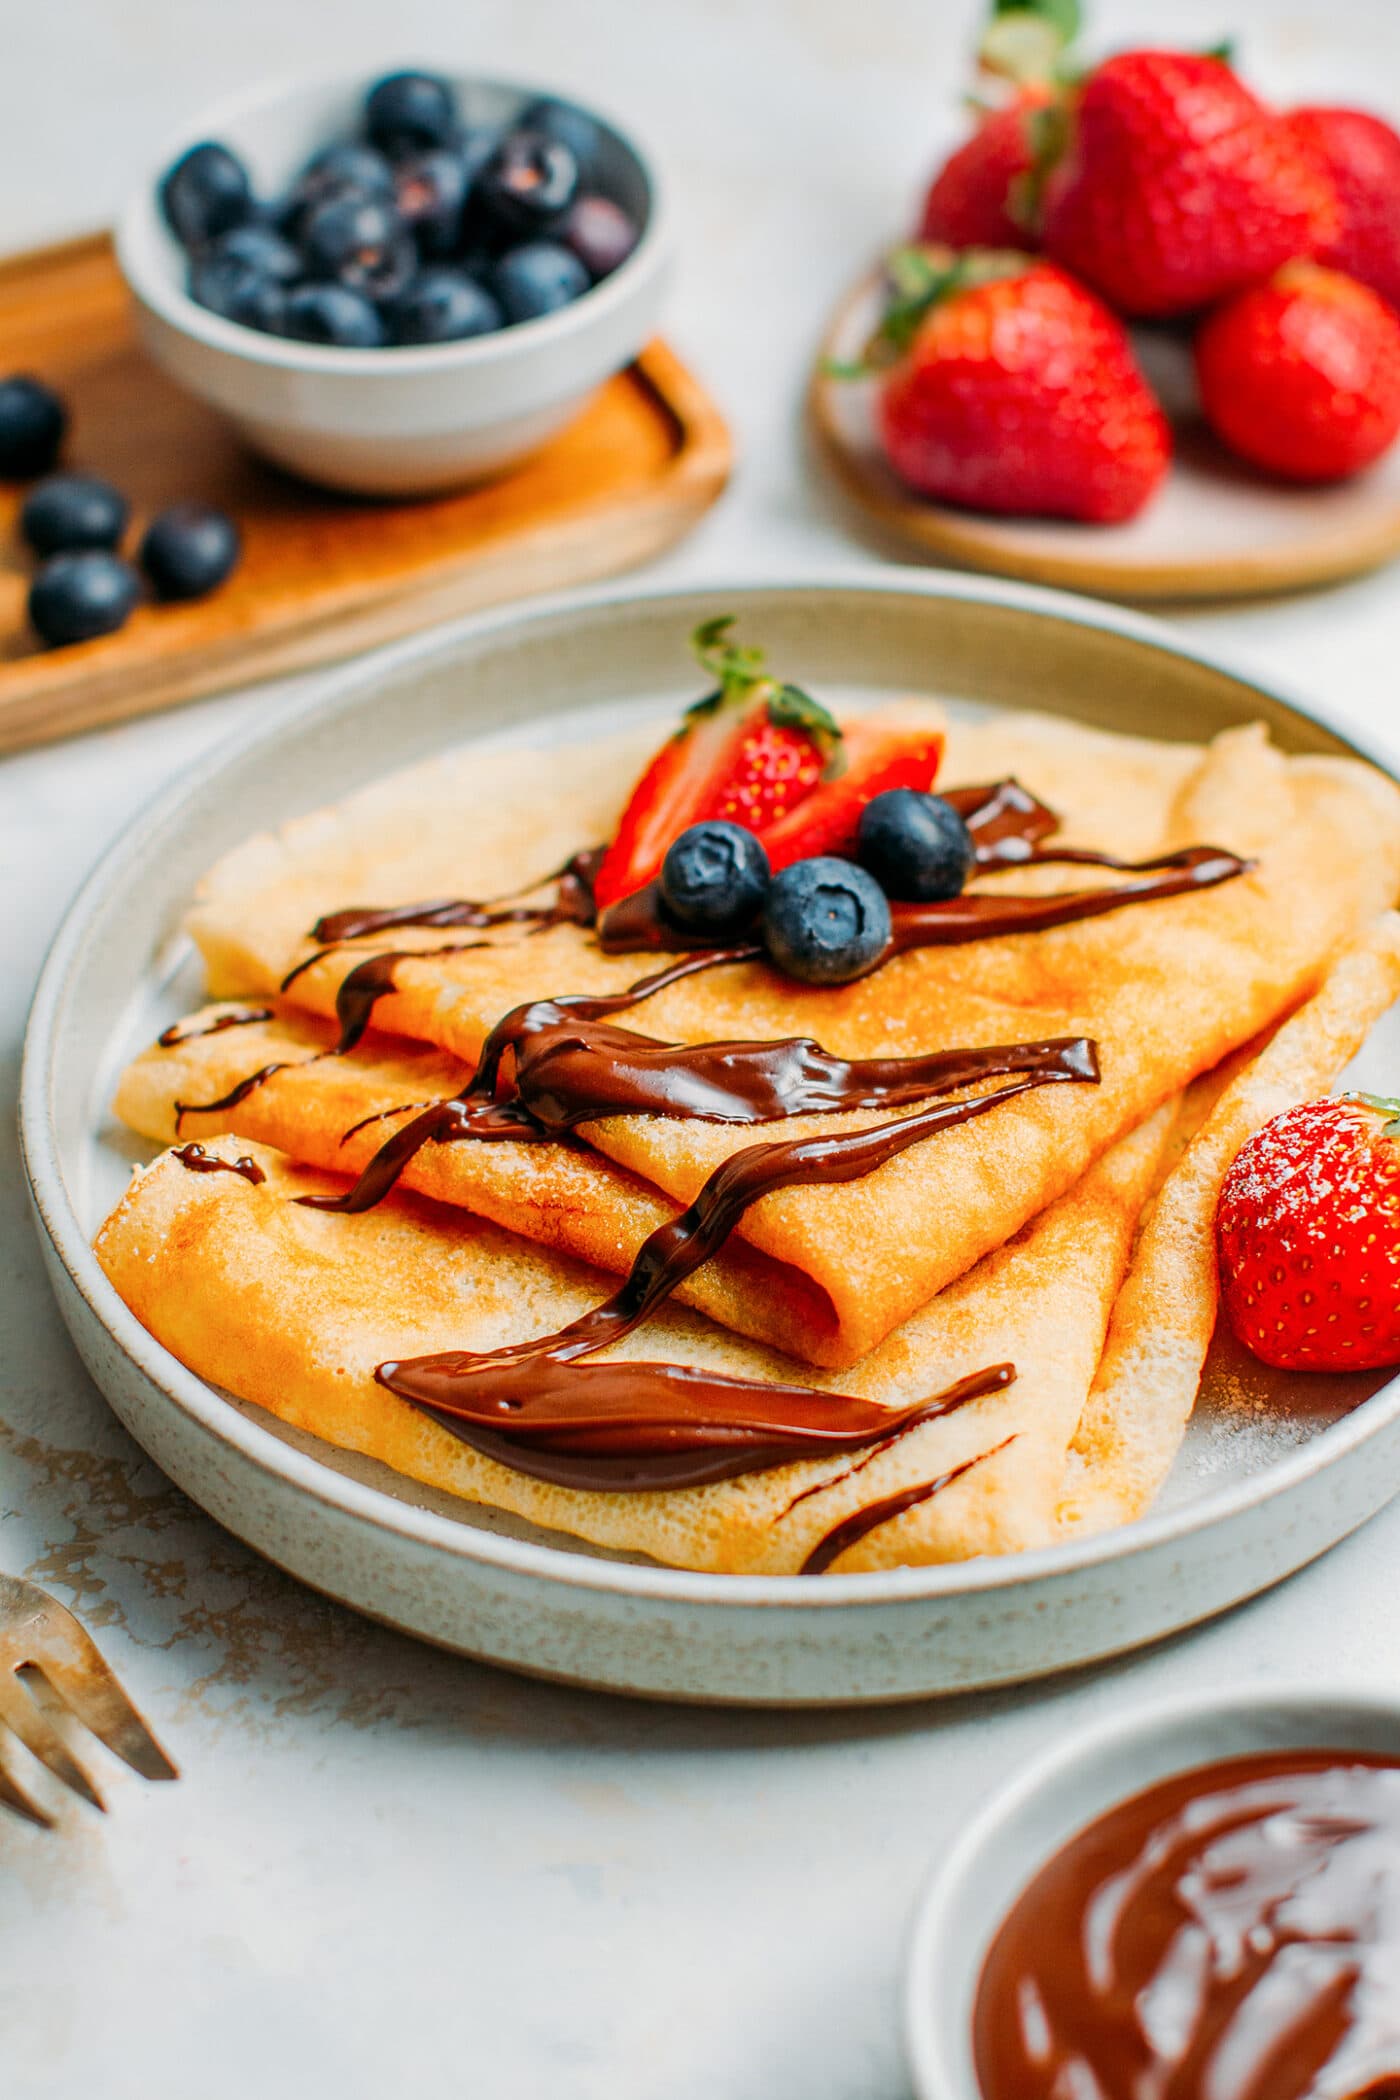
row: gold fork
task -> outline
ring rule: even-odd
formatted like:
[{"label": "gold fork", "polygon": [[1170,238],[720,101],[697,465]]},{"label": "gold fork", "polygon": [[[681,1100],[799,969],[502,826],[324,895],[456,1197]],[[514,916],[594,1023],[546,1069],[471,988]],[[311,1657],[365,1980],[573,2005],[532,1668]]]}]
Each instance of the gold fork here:
[{"label": "gold fork", "polygon": [[140,1775],[151,1780],[175,1779],[177,1771],[121,1688],[90,1636],[71,1613],[34,1584],[0,1574],[0,1802],[40,1827],[51,1828],[55,1819],[23,1790],[6,1757],[7,1737],[15,1737],[58,1780],[100,1810],[106,1807],[98,1791],[28,1687],[28,1678],[40,1677],[67,1712]]}]

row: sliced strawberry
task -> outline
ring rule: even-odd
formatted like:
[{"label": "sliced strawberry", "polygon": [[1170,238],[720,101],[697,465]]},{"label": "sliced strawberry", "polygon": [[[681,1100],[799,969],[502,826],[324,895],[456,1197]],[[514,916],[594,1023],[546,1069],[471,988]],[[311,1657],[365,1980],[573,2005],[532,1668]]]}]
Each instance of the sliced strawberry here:
[{"label": "sliced strawberry", "polygon": [[945,740],[939,730],[913,730],[897,718],[877,716],[859,718],[846,725],[843,742],[843,770],[838,777],[828,780],[760,834],[774,872],[797,861],[823,854],[851,854],[861,812],[873,797],[896,787],[929,791],[937,775]]},{"label": "sliced strawberry", "polygon": [[778,683],[764,673],[762,651],[731,644],[732,617],[702,624],[691,640],[700,665],[719,681],[717,690],[687,710],[680,728],[650,762],[634,788],[595,881],[595,898],[601,911],[655,878],[669,845],[690,825],[702,819],[723,818],[756,832],[787,814],[816,789],[841,749],[841,730],[823,707],[798,688]]}]

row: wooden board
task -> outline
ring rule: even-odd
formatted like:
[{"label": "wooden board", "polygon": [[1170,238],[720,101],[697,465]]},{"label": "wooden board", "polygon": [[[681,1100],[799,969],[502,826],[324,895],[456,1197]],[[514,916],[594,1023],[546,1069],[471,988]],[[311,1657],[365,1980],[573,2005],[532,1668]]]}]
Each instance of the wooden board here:
[{"label": "wooden board", "polygon": [[827,359],[856,359],[880,315],[879,271],[869,273],[838,307],[823,342],[809,392],[810,417],[819,448],[849,495],[881,532],[938,560],[1109,597],[1133,600],[1218,600],[1306,588],[1372,569],[1400,554],[1400,445],[1366,475],[1327,487],[1303,488],[1276,482],[1231,459],[1193,414],[1187,347],[1162,335],[1142,338],[1144,361],[1176,425],[1176,456],[1166,484],[1140,517],[1124,525],[1098,526],[1043,519],[1009,519],[946,507],[914,495],[893,475],[878,445],[873,424],[871,383],[835,380],[824,370]]},{"label": "wooden board", "polygon": [[131,496],[134,511],[130,545],[154,511],[178,499],[208,499],[237,516],[245,538],[245,557],[231,582],[203,602],[175,606],[143,605],[119,634],[67,649],[41,650],[26,623],[25,602],[34,565],[14,526],[24,487],[0,486],[0,751],[32,744],[165,707],[220,688],[337,659],[464,611],[597,578],[652,557],[691,527],[724,488],[733,456],[727,427],[713,400],[659,340],[605,387],[571,428],[513,474],[463,493],[410,502],[355,499],[313,489],[256,460],[210,408],[177,389],[147,358],[135,339],[126,293],[106,235],[95,235],[0,262],[0,373],[29,369],[55,384],[68,398],[73,418],[63,463],[109,478]]}]

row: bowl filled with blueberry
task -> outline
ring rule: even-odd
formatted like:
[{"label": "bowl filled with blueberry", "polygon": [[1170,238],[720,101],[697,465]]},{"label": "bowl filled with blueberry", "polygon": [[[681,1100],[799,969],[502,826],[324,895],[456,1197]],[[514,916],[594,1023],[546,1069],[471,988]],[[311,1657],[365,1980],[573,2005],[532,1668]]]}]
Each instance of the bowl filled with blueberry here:
[{"label": "bowl filled with blueberry", "polygon": [[654,331],[668,274],[669,244],[655,171],[635,141],[582,105],[516,85],[462,74],[403,70],[374,79],[267,89],[208,114],[168,148],[131,197],[118,226],[117,248],[150,352],[175,379],[225,413],[250,445],[279,464],[323,485],[376,494],[429,493],[497,473],[525,457],[571,420],[605,379],[632,360]]}]

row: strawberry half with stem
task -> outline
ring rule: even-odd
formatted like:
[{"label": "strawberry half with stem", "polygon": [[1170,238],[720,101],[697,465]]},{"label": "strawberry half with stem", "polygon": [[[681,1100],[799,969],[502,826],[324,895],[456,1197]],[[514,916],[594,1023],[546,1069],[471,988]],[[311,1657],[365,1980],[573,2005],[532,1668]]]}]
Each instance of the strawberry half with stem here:
[{"label": "strawberry half with stem", "polygon": [[658,873],[668,847],[691,823],[722,818],[758,833],[791,811],[841,764],[842,732],[827,710],[803,690],[767,675],[763,651],[739,646],[730,639],[735,618],[727,615],[702,624],[692,635],[692,649],[702,667],[717,681],[717,689],[687,710],[677,731],[659,750],[635,785],[594,884],[599,911],[644,887]]},{"label": "strawberry half with stem", "polygon": [[761,833],[773,873],[801,859],[834,854],[853,858],[860,816],[868,801],[894,787],[930,791],[941,761],[944,738],[938,730],[914,730],[896,717],[873,715],[855,718],[846,724],[843,749],[844,767],[838,776],[822,784],[796,807]]},{"label": "strawberry half with stem", "polygon": [[1217,1240],[1225,1309],[1238,1338],[1263,1362],[1280,1368],[1319,1371],[1369,1370],[1400,1363],[1400,1099],[1360,1094],[1319,1100],[1286,1110],[1253,1136],[1240,1151],[1224,1182],[1217,1211]]}]

